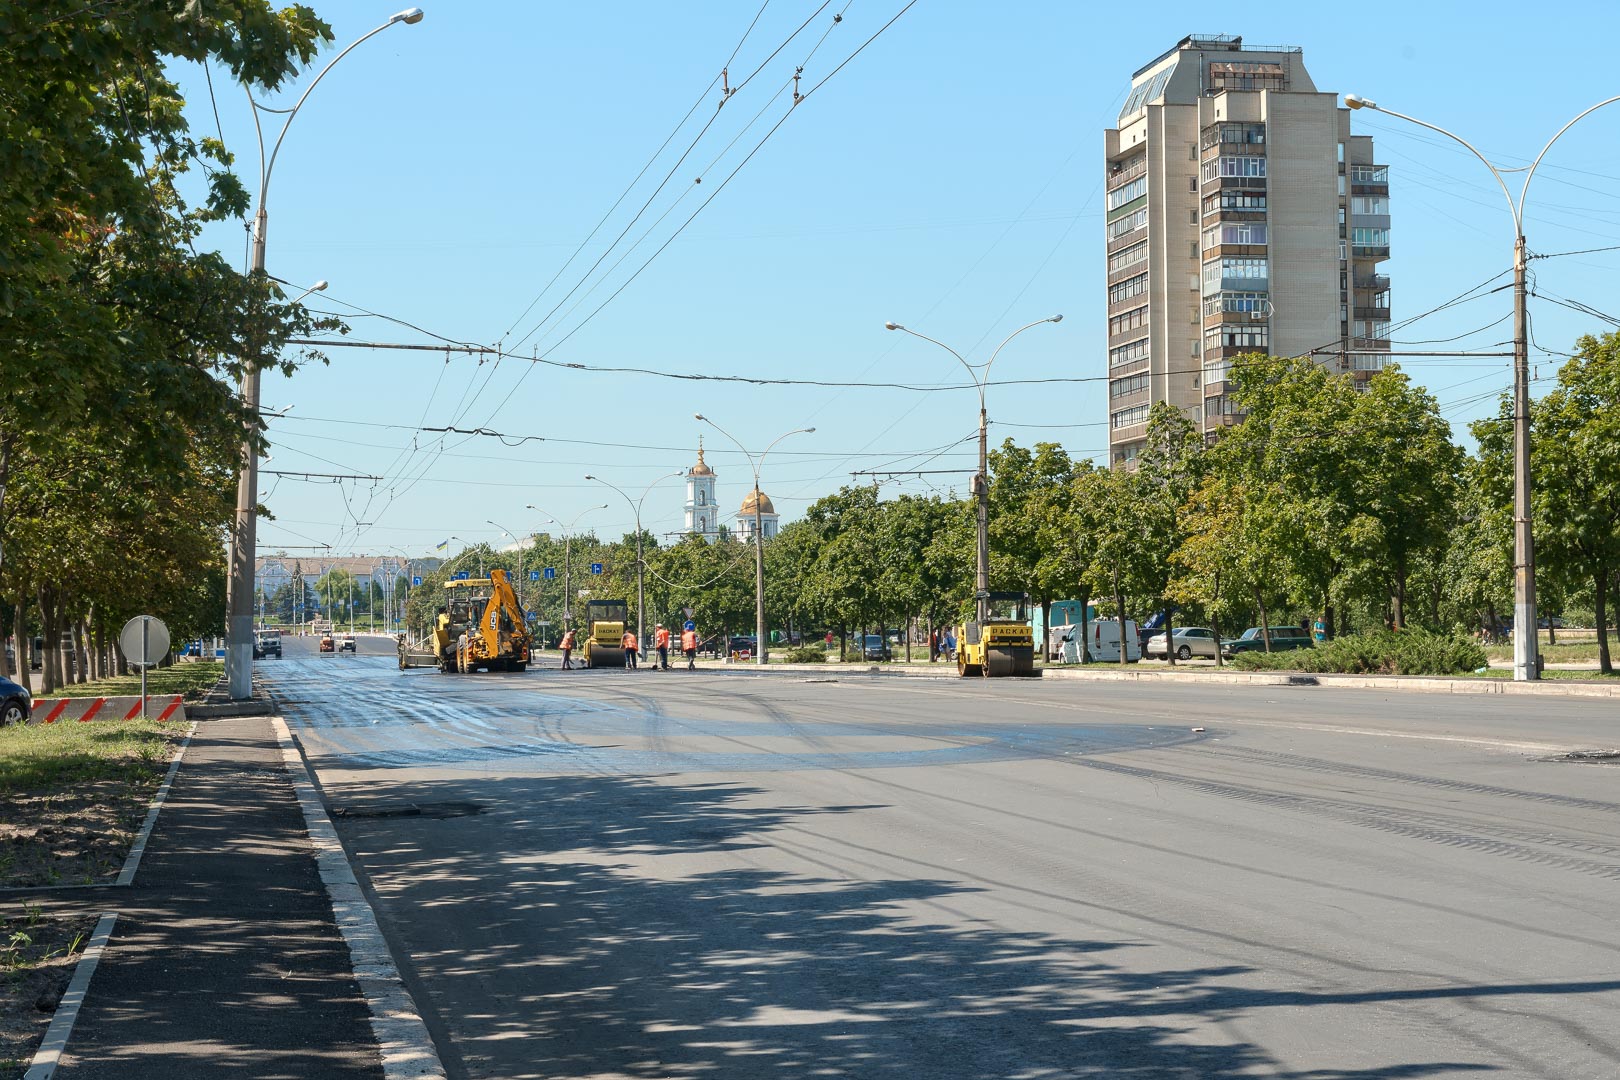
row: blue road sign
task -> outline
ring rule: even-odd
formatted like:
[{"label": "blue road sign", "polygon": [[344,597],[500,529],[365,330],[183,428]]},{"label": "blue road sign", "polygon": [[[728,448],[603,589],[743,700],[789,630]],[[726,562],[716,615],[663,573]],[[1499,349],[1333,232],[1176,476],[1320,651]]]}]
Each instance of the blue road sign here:
[{"label": "blue road sign", "polygon": [[465,580],[470,579],[470,571],[462,571],[460,572],[456,572],[453,576],[453,580]]},{"label": "blue road sign", "polygon": [[603,563],[590,563],[590,572],[594,575],[599,575],[603,573]]},{"label": "blue road sign", "polygon": [[529,581],[536,581],[540,580],[540,575],[539,571],[529,571]]},{"label": "blue road sign", "polygon": [[414,587],[418,587],[422,585],[423,580],[421,576],[413,576],[411,579],[411,585]]},{"label": "blue road sign", "polygon": [[555,567],[547,567],[544,571],[544,576],[546,580],[553,580],[556,575]]},{"label": "blue road sign", "polygon": [[691,620],[687,620],[683,625],[683,629],[687,631],[695,631],[695,622]]}]

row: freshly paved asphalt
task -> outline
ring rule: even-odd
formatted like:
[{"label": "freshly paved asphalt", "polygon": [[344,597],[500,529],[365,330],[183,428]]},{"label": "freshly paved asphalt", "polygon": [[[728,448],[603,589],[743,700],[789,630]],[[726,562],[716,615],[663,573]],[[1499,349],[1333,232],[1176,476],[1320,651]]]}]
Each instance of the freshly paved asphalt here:
[{"label": "freshly paved asphalt", "polygon": [[1611,1078],[1620,1074],[1619,796],[1616,767],[1554,760],[1565,751],[1620,746],[1612,702],[1223,686],[874,678],[830,667],[824,676],[543,671],[471,677],[397,671],[384,656],[317,657],[291,647],[284,663],[261,665],[318,774],[453,1077],[1022,1078],[1063,1077],[1338,1080],[1449,1077]]}]

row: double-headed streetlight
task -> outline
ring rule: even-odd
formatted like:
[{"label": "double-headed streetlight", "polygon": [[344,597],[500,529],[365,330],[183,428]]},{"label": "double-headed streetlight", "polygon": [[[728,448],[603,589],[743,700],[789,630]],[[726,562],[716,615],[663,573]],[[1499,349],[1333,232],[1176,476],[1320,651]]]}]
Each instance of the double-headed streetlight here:
[{"label": "double-headed streetlight", "polygon": [[[256,556],[256,513],[258,497],[258,462],[250,428],[243,441],[228,585],[226,658],[228,690],[233,700],[245,700],[251,696],[253,633],[252,589]],[[323,68],[288,113],[269,155],[265,157],[263,131],[259,121],[259,107],[249,91],[260,151],[260,169],[257,205],[252,232],[251,272],[256,284],[264,279],[268,186],[278,150],[297,112],[329,70],[361,43],[395,24],[411,25],[422,21],[423,9],[414,7],[393,15],[387,22],[358,38]],[[242,379],[242,397],[250,413],[249,425],[258,423],[250,417],[259,407],[260,383],[257,355],[248,355]],[[249,337],[257,341],[257,327],[251,327]]]},{"label": "double-headed streetlight", "polygon": [[685,475],[681,471],[676,471],[659,477],[648,484],[639,499],[633,500],[621,489],[609,482],[591,474],[586,474],[585,479],[599,483],[610,488],[621,495],[632,508],[634,513],[637,545],[637,634],[638,648],[644,648],[644,577],[643,534],[640,517],[642,504],[653,487],[664,480]]},{"label": "double-headed streetlight", "polygon": [[1514,231],[1513,270],[1514,379],[1513,384],[1514,454],[1514,564],[1515,596],[1513,680],[1528,681],[1539,680],[1540,670],[1531,504],[1530,402],[1528,352],[1526,266],[1528,258],[1523,225],[1524,206],[1530,182],[1547,151],[1570,127],[1596,110],[1620,100],[1619,94],[1583,110],[1554,134],[1526,170],[1517,201],[1510,191],[1500,169],[1467,141],[1446,129],[1378,105],[1355,94],[1346,94],[1345,103],[1351,109],[1370,109],[1414,124],[1457,142],[1482,162],[1496,180],[1507,201]]},{"label": "double-headed streetlight", "polygon": [[885,328],[892,331],[899,330],[939,346],[954,356],[967,370],[977,389],[980,403],[978,441],[978,470],[972,483],[977,505],[977,555],[975,589],[977,621],[982,624],[988,617],[988,464],[987,419],[985,396],[990,369],[1002,348],[1015,337],[1027,330],[1043,324],[1061,322],[1063,316],[1059,314],[1021,326],[999,344],[988,361],[981,365],[970,364],[960,353],[939,341],[892,321],[885,323]]},{"label": "double-headed streetlight", "polygon": [[569,524],[563,525],[559,520],[533,504],[526,504],[526,508],[541,514],[544,520],[562,527],[565,543],[564,592],[562,616],[565,630],[570,626],[572,598],[570,591],[571,553],[571,540],[573,527],[585,515],[596,510],[607,509],[609,504],[604,504],[588,507],[575,516]]},{"label": "double-headed streetlight", "polygon": [[756,627],[755,658],[756,664],[763,665],[769,662],[763,596],[763,553],[761,471],[765,457],[776,444],[792,435],[814,433],[816,429],[811,427],[789,431],[773,440],[757,458],[751,453],[731,434],[699,412],[694,418],[713,427],[733,443],[748,459],[753,473],[754,541],[756,560]]}]

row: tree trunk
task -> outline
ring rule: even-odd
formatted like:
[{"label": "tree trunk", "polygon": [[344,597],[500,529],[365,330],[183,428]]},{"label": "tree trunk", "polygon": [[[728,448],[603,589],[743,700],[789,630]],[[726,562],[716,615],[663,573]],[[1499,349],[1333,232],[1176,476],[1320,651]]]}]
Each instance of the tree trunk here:
[{"label": "tree trunk", "polygon": [[912,639],[916,623],[916,616],[908,616],[906,621],[905,630],[905,658],[908,664],[912,658]]},{"label": "tree trunk", "polygon": [[88,652],[86,646],[86,633],[83,619],[75,619],[72,628],[72,648],[75,665],[74,681],[81,684],[90,681],[88,658]]},{"label": "tree trunk", "polygon": [[14,601],[13,626],[13,633],[15,641],[15,661],[20,684],[31,687],[31,641],[28,635],[27,608],[27,595],[19,592]]},{"label": "tree trunk", "polygon": [[[9,476],[9,468],[12,453],[18,434],[14,431],[7,431],[0,439],[0,524],[4,523],[4,512]],[[0,566],[3,566],[3,549],[0,549]]]},{"label": "tree trunk", "polygon": [[1043,599],[1041,603],[1042,643],[1043,663],[1051,653],[1051,624],[1050,620],[1051,606],[1051,599]]},{"label": "tree trunk", "polygon": [[1336,633],[1335,609],[1330,599],[1324,606],[1323,613],[1323,632],[1326,640],[1334,640]]},{"label": "tree trunk", "polygon": [[1080,664],[1089,664],[1092,659],[1089,653],[1089,590],[1082,587],[1079,591],[1080,615],[1080,644],[1077,653],[1077,659]]},{"label": "tree trunk", "polygon": [[1176,660],[1173,636],[1174,623],[1173,612],[1173,606],[1167,599],[1163,599],[1165,617],[1163,629],[1166,637],[1166,653],[1168,666],[1174,667]]},{"label": "tree trunk", "polygon": [[1222,641],[1219,624],[1220,572],[1216,569],[1213,582],[1213,594],[1211,598],[1210,612],[1211,632],[1214,638],[1215,646],[1215,661],[1217,668],[1223,667],[1222,652]]},{"label": "tree trunk", "polygon": [[1268,615],[1259,589],[1254,589],[1254,596],[1260,617],[1260,625],[1265,652],[1270,655],[1272,649]]},{"label": "tree trunk", "polygon": [[1400,631],[1406,629],[1405,611],[1407,571],[1405,557],[1403,555],[1396,558],[1394,568],[1392,606],[1393,604],[1393,630]]},{"label": "tree trunk", "polygon": [[[12,661],[5,648],[7,634],[0,632],[0,677],[13,678]],[[22,685],[27,686],[26,679],[22,677],[22,672],[15,676]],[[20,649],[14,646],[14,653],[20,657]]]},{"label": "tree trunk", "polygon": [[1607,597],[1608,575],[1606,571],[1601,571],[1594,575],[1595,620],[1597,625],[1599,670],[1605,676],[1613,673],[1607,633]]},{"label": "tree trunk", "polygon": [[57,668],[57,649],[52,647],[52,636],[55,629],[53,606],[50,599],[48,589],[41,587],[38,592],[41,622],[41,661],[42,693],[48,694],[52,693],[60,686],[56,676]]},{"label": "tree trunk", "polygon": [[1116,603],[1116,618],[1119,634],[1119,663],[1123,666],[1128,664],[1128,648],[1126,638],[1126,623],[1124,599],[1120,584],[1119,569],[1116,563],[1113,574],[1114,596]]}]

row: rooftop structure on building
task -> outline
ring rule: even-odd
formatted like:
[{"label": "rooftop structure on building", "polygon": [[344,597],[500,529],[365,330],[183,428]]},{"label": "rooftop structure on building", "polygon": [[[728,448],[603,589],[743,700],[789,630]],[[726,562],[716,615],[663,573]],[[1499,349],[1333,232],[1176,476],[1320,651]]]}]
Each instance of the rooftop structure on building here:
[{"label": "rooftop structure on building", "polygon": [[1312,356],[1362,382],[1383,366],[1389,349],[1390,284],[1378,265],[1390,255],[1388,168],[1375,162],[1372,138],[1350,134],[1350,112],[1313,84],[1298,46],[1246,47],[1241,37],[1193,34],[1136,71],[1116,128],[1105,131],[1106,229],[1110,460],[1129,466],[1140,452],[1151,403],[1166,400],[1183,410],[1210,437],[1242,418],[1230,395],[1233,360],[1246,352]]},{"label": "rooftop structure on building", "polygon": [[769,497],[756,488],[745,497],[736,515],[739,536],[752,541],[756,524],[756,514],[759,530],[764,539],[773,539],[779,531],[780,519]]},{"label": "rooftop structure on building", "polygon": [[705,461],[702,439],[700,435],[696,462],[686,473],[686,499],[684,513],[684,532],[697,534],[712,542],[718,540],[720,533],[720,510],[715,497],[716,478],[712,468]]}]

